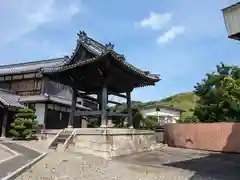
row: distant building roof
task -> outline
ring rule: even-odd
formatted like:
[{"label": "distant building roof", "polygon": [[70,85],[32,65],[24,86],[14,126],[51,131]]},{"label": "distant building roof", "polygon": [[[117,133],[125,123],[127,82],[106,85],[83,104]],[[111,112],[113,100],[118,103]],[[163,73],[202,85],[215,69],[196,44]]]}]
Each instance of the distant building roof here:
[{"label": "distant building roof", "polygon": [[16,74],[20,73],[35,72],[41,69],[41,68],[52,67],[56,67],[60,66],[64,64],[68,58],[69,57],[61,57],[63,58],[58,58],[45,60],[35,61],[23,63],[12,64],[8,65],[1,65],[0,68],[0,75]]},{"label": "distant building roof", "polygon": [[160,108],[164,109],[168,109],[181,112],[184,112],[185,110],[178,108],[176,108],[164,105],[149,105],[147,106],[141,107],[141,109],[150,109],[155,108],[158,109],[156,108],[162,109]]},{"label": "distant building roof", "polygon": [[0,89],[0,102],[6,107],[21,108],[25,107],[24,105],[19,102],[19,98],[21,97],[11,92],[4,89]]}]

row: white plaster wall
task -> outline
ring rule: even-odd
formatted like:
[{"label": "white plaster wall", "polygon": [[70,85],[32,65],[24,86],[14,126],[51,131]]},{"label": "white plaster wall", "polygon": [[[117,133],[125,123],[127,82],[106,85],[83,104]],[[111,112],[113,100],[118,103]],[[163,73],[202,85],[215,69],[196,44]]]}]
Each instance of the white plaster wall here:
[{"label": "white plaster wall", "polygon": [[35,110],[35,115],[38,117],[36,118],[39,123],[40,124],[44,124],[45,111],[46,109],[45,108],[45,104],[40,103],[36,103],[38,104],[35,104],[35,108],[36,112]]}]

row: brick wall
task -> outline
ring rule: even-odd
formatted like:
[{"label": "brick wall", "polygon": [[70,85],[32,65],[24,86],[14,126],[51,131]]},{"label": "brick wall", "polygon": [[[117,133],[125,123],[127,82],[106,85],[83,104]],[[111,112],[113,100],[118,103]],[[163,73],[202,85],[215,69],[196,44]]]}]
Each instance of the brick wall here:
[{"label": "brick wall", "polygon": [[197,124],[166,124],[164,127],[164,139],[165,143],[169,145],[169,146],[196,149],[208,150],[212,151],[231,152],[236,152],[240,153],[240,123],[201,123]]}]

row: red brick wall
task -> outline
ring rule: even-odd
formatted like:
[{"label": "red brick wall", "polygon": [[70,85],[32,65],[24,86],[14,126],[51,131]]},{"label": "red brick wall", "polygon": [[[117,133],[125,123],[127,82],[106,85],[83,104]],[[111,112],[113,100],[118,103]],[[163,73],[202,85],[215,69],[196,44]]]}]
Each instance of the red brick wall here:
[{"label": "red brick wall", "polygon": [[164,127],[164,140],[169,146],[196,149],[208,150],[213,151],[232,152],[236,152],[240,153],[240,123],[201,123],[197,124],[166,124]]}]

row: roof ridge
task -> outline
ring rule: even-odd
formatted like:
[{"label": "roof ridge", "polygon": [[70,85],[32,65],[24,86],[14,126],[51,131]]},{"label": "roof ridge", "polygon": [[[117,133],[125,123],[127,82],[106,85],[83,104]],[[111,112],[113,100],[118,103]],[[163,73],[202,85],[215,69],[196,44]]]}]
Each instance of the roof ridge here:
[{"label": "roof ridge", "polygon": [[113,53],[117,53],[116,54],[121,56],[121,54],[120,54],[114,50],[114,46],[116,46],[110,42],[106,44],[104,44],[92,37],[87,35],[88,34],[84,31],[79,31],[79,33],[77,33],[78,37],[78,41],[88,45],[96,46],[94,47],[99,48],[105,51],[106,52],[107,50],[111,50],[115,52]]},{"label": "roof ridge", "polygon": [[26,65],[32,65],[40,63],[42,64],[43,63],[49,62],[53,61],[52,62],[61,60],[66,61],[68,57],[67,56],[63,56],[65,57],[54,58],[42,60],[33,61],[25,62],[10,64],[4,65],[0,65],[0,68],[4,68],[15,67]]}]

